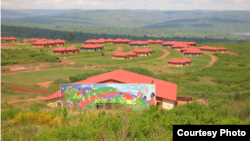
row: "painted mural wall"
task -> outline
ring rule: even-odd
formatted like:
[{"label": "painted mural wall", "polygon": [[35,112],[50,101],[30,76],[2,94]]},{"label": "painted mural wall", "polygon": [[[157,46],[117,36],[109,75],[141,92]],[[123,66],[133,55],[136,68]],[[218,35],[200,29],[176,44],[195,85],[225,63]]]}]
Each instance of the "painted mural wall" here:
[{"label": "painted mural wall", "polygon": [[139,112],[147,109],[152,105],[156,105],[155,85],[153,84],[71,84],[67,85],[61,85],[61,106],[67,106],[70,108],[89,108],[108,109],[112,109],[117,105],[121,104],[125,106],[131,106],[134,111],[138,111]]}]

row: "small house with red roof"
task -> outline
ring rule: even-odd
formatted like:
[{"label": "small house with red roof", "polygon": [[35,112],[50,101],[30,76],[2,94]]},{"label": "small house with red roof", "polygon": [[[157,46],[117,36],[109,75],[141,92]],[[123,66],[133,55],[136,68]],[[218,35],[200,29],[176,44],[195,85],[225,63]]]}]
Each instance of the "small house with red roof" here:
[{"label": "small house with red roof", "polygon": [[105,43],[105,39],[102,38],[97,40],[96,39],[95,44],[99,44],[104,45]]},{"label": "small house with red roof", "polygon": [[191,47],[191,46],[184,44],[178,43],[173,45],[170,47],[174,50],[178,50],[179,51],[183,48],[187,48]]},{"label": "small house with red roof", "polygon": [[16,38],[12,37],[8,37],[10,38],[5,38],[5,41],[12,42],[16,42]]},{"label": "small house with red roof", "polygon": [[110,38],[108,39],[106,39],[105,42],[107,44],[113,44],[114,42],[114,40]]},{"label": "small house with red roof", "polygon": [[104,48],[104,46],[99,44],[93,44],[95,45],[91,44],[84,44],[86,45],[82,45],[81,48],[82,51],[102,51]]},{"label": "small house with red roof", "polygon": [[137,54],[137,56],[151,56],[153,51],[147,48],[143,49],[139,49],[131,50]]},{"label": "small house with red roof", "polygon": [[47,46],[50,47],[55,47],[56,46],[56,42],[54,40],[50,39],[51,40],[40,40],[46,42],[47,42]]},{"label": "small house with red roof", "polygon": [[53,54],[67,54],[67,52],[66,48],[62,47],[58,47],[58,48],[53,49]]},{"label": "small house with red roof", "polygon": [[175,44],[176,44],[176,41],[166,41],[168,42],[164,42],[160,45],[163,47],[170,47]]},{"label": "small house with red roof", "polygon": [[154,44],[157,43],[153,40],[150,39],[146,41],[150,44]]},{"label": "small house with red roof", "polygon": [[112,58],[110,59],[123,60],[128,60],[129,59],[129,55],[126,53],[121,52],[117,52],[117,53],[112,54]]},{"label": "small house with red roof", "polygon": [[191,48],[185,51],[183,51],[184,55],[184,56],[188,57],[193,56],[203,56],[203,51],[199,50],[201,49],[193,48]]},{"label": "small house with red roof", "polygon": [[183,67],[192,65],[191,64],[192,60],[190,60],[186,58],[182,59],[177,59],[175,58],[171,60],[168,60],[168,66]]},{"label": "small house with red roof", "polygon": [[128,59],[132,60],[133,59],[137,59],[138,58],[136,53],[131,51],[126,53],[129,55],[128,56]]},{"label": "small house with red roof", "polygon": [[202,46],[197,48],[205,52],[209,52],[213,53],[218,52],[223,53],[227,52],[227,48],[221,47],[212,47],[206,46]]},{"label": "small house with red roof", "polygon": [[45,38],[43,38],[41,39],[40,40],[45,42],[49,40]]},{"label": "small house with red roof", "polygon": [[185,42],[186,45],[195,46],[197,46],[197,43],[195,42]]},{"label": "small house with red roof", "polygon": [[55,41],[55,45],[58,46],[64,46],[64,45],[66,41],[65,40],[57,39]]},{"label": "small house with red roof", "polygon": [[155,43],[156,44],[161,44],[165,41],[160,40],[156,40]]},{"label": "small house with red roof", "polygon": [[24,39],[24,40],[21,41],[25,43],[29,41],[28,39]]},{"label": "small house with red roof", "polygon": [[139,41],[133,41],[129,43],[129,46],[132,47],[148,47],[148,44],[150,44],[146,41],[141,41],[137,40]]},{"label": "small house with red roof", "polygon": [[124,44],[126,43],[122,41],[124,40],[119,38],[114,40],[114,44]]},{"label": "small house with red roof", "polygon": [[132,41],[128,39],[124,39],[123,42],[124,44],[128,44]]},{"label": "small house with red roof", "polygon": [[33,47],[47,47],[47,42],[39,41],[35,41],[37,42],[33,42]]},{"label": "small house with red roof", "polygon": [[73,46],[66,48],[67,54],[75,54],[79,53],[79,49]]},{"label": "small house with red roof", "polygon": [[[177,105],[177,84],[161,80],[151,77],[127,71],[119,69],[119,70],[114,71],[95,76],[87,78],[87,79],[73,83],[71,84],[92,84],[101,83],[105,84],[110,83],[139,84],[155,84],[156,104],[159,105],[159,109],[167,109],[165,110],[171,109],[175,106]],[[47,104],[52,103],[58,104],[59,106],[61,105],[60,101],[61,91],[59,90],[44,100]]]}]

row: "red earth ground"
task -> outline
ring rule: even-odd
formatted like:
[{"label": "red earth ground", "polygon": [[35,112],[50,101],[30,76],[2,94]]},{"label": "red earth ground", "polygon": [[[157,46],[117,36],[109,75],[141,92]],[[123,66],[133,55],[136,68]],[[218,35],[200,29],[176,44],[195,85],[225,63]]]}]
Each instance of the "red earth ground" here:
[{"label": "red earth ground", "polygon": [[18,100],[6,102],[9,104],[15,103],[18,102],[25,102],[29,101],[42,100],[46,99],[47,97],[36,96],[38,97],[36,98],[28,99],[22,100]]},{"label": "red earth ground", "polygon": [[42,90],[34,88],[31,88],[19,86],[9,86],[11,87],[7,88],[15,92],[30,93],[42,94],[47,95],[51,95],[55,93],[55,91]]},{"label": "red earth ground", "polygon": [[55,81],[47,81],[49,82],[44,82],[36,83],[32,84],[34,83],[30,84],[27,85],[39,85],[44,87],[47,88],[51,85],[50,84],[54,82]]}]

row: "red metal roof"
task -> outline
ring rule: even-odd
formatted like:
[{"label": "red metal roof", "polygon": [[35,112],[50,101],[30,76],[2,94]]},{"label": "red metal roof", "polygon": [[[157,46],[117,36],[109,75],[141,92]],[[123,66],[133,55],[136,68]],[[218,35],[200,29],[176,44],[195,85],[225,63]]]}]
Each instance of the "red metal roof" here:
[{"label": "red metal roof", "polygon": [[138,44],[137,41],[133,41],[128,44],[134,45]]},{"label": "red metal roof", "polygon": [[104,41],[108,42],[113,42],[114,40],[110,38]]},{"label": "red metal roof", "polygon": [[129,55],[135,55],[137,54],[131,51],[126,53]]},{"label": "red metal roof", "polygon": [[157,40],[154,42],[159,43],[163,43],[163,41],[161,40]]},{"label": "red metal roof", "polygon": [[47,42],[37,41],[38,42],[33,42],[33,45],[42,45],[47,44]]},{"label": "red metal roof", "polygon": [[65,51],[67,49],[63,47],[59,47],[52,50],[55,51]]},{"label": "red metal roof", "polygon": [[28,42],[30,40],[27,39],[25,39],[21,41],[25,42]]},{"label": "red metal roof", "polygon": [[[56,42],[54,40],[51,39],[46,41],[49,44],[55,44]],[[45,41],[45,40],[44,41]]]},{"label": "red metal roof", "polygon": [[97,48],[101,48],[105,46],[99,44],[95,44],[95,45]]},{"label": "red metal roof", "polygon": [[10,40],[16,40],[16,38],[12,37],[7,38]]},{"label": "red metal roof", "polygon": [[124,39],[123,42],[124,42],[128,43],[132,41],[128,39]]},{"label": "red metal roof", "polygon": [[97,48],[97,46],[96,45],[84,44],[86,45],[82,45],[81,48]]},{"label": "red metal roof", "polygon": [[128,54],[126,53],[121,52],[117,52],[117,53],[112,54],[112,56],[128,56]]},{"label": "red metal roof", "polygon": [[176,41],[166,41],[168,42],[163,42],[162,45],[172,45],[176,44]]},{"label": "red metal roof", "polygon": [[119,38],[115,40],[113,41],[115,42],[123,42],[123,40]]},{"label": "red metal roof", "polygon": [[193,60],[185,59],[187,58],[181,59],[177,59],[175,58],[171,60],[168,60],[168,63],[182,63],[191,62]]},{"label": "red metal roof", "polygon": [[79,49],[73,46],[66,48],[66,50],[79,50]]},{"label": "red metal roof", "polygon": [[[105,83],[119,83],[146,84],[155,84],[156,94],[156,96],[162,98],[167,99],[172,101],[176,101],[177,91],[177,84],[161,80],[146,76],[131,72],[119,69],[119,70],[114,71],[99,75],[88,78],[85,80],[73,83],[74,84],[86,84]],[[58,91],[49,97],[44,100],[46,101],[60,97],[60,96],[60,90]]]},{"label": "red metal roof", "polygon": [[204,52],[199,49],[195,48],[191,48],[186,51],[183,52],[185,53],[202,53]]},{"label": "red metal roof", "polygon": [[205,46],[201,46],[203,47],[198,47],[198,49],[212,50],[227,50],[227,48],[221,47],[213,47]]},{"label": "red metal roof", "polygon": [[99,44],[100,43],[105,43],[105,40],[103,39],[98,39],[100,40],[96,40],[95,43]]}]

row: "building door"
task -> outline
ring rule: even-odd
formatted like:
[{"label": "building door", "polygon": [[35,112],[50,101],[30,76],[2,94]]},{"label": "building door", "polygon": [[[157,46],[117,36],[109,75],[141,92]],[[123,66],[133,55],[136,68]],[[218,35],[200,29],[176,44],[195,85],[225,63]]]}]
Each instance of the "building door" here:
[{"label": "building door", "polygon": [[96,105],[96,109],[103,109],[103,104],[101,103],[97,103]]},{"label": "building door", "polygon": [[111,110],[112,108],[112,104],[111,103],[107,103],[105,104],[106,110]]}]

